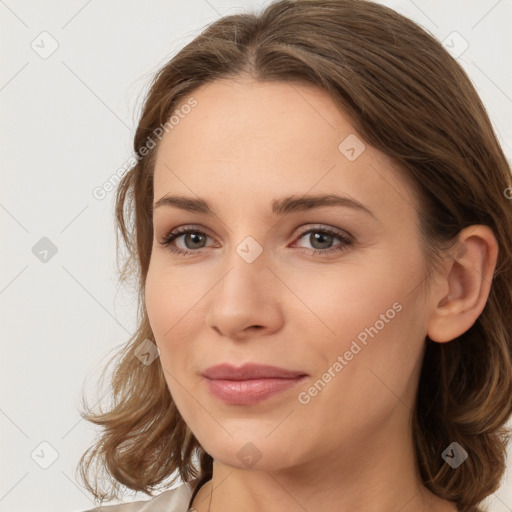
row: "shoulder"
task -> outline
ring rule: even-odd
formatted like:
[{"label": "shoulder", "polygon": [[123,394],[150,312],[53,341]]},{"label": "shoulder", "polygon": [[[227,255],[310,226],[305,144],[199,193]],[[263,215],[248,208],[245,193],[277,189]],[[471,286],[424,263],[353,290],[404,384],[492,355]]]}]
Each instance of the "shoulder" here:
[{"label": "shoulder", "polygon": [[187,512],[190,499],[194,490],[195,482],[184,483],[177,487],[163,492],[149,500],[127,503],[116,505],[104,505],[84,512],[176,512]]}]

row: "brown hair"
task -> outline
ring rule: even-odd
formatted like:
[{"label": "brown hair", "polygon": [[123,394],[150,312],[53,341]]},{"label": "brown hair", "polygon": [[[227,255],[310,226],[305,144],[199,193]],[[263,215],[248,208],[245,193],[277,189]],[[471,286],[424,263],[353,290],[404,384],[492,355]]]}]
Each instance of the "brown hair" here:
[{"label": "brown hair", "polygon": [[[187,481],[211,475],[212,461],[186,426],[170,395],[159,360],[150,365],[142,364],[133,352],[144,339],[154,340],[146,312],[143,293],[151,252],[153,230],[151,214],[155,152],[162,128],[198,86],[219,79],[245,74],[262,81],[283,81],[312,84],[326,90],[349,118],[361,139],[393,158],[404,179],[411,183],[419,198],[422,237],[428,269],[432,270],[455,241],[460,230],[472,224],[485,224],[493,230],[499,245],[498,260],[488,301],[481,315],[468,331],[448,343],[436,343],[428,338],[413,416],[413,437],[418,466],[424,486],[440,497],[455,502],[460,510],[468,510],[498,489],[504,471],[509,432],[504,426],[511,412],[512,380],[511,347],[512,319],[511,266],[512,206],[505,190],[512,186],[510,169],[482,102],[462,67],[433,36],[405,17],[379,4],[361,0],[280,0],[269,5],[259,14],[237,14],[218,19],[174,56],[155,76],[143,107],[134,140],[136,159],[119,184],[116,197],[117,243],[120,233],[129,253],[120,272],[121,282],[136,275],[138,295],[138,329],[118,354],[111,382],[113,405],[105,411],[82,413],[82,417],[104,428],[98,441],[80,459],[80,474],[89,490],[100,500],[116,497],[120,485],[149,494],[169,476]],[[452,469],[440,456],[445,448],[456,440],[470,455],[457,469]],[[108,478],[108,491],[100,490],[98,471],[90,478],[94,463]]]}]

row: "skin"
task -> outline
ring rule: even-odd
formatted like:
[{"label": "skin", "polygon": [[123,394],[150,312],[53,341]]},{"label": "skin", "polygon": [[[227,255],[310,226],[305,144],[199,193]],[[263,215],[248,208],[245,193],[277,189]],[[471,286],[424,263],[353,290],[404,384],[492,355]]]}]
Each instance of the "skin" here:
[{"label": "skin", "polygon": [[[146,305],[169,390],[188,427],[214,460],[213,479],[201,488],[192,505],[199,512],[208,510],[212,481],[214,486],[210,511],[392,511],[457,511],[454,503],[436,497],[422,485],[416,466],[409,420],[416,393],[426,334],[435,342],[448,342],[471,327],[485,306],[497,257],[497,241],[487,226],[471,226],[460,233],[459,248],[430,279],[432,285],[426,290],[426,267],[419,236],[418,203],[385,155],[369,145],[351,162],[337,147],[355,129],[323,90],[303,84],[258,82],[246,77],[219,80],[193,91],[198,104],[161,140],[155,165],[154,202],[170,193],[206,199],[217,215],[186,211],[170,205],[154,208],[154,240],[145,291]],[[251,361],[307,372],[306,382],[255,405],[228,405],[210,394],[200,372],[223,361],[238,365]],[[299,403],[298,394],[309,389],[350,347],[353,340],[397,302],[403,307],[378,332],[307,404]],[[364,204],[374,215],[350,207],[328,206],[273,216],[270,202],[278,197],[322,193],[342,193]],[[185,225],[209,235],[198,240],[182,234],[170,247],[196,252],[181,256],[159,243],[168,232]],[[264,251],[250,264],[235,249],[249,235]],[[320,244],[313,235],[327,227],[354,239],[343,251],[334,250],[345,242],[335,236]],[[251,467],[236,455],[250,441],[262,457]],[[318,231],[303,235],[311,227]]]}]

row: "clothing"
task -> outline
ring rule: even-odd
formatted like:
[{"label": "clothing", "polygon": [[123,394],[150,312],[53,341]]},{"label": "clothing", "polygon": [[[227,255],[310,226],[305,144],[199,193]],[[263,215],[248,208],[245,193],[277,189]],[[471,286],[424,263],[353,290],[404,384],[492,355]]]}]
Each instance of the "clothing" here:
[{"label": "clothing", "polygon": [[189,512],[194,498],[202,484],[197,479],[190,482],[184,483],[177,487],[163,492],[149,500],[128,503],[116,505],[103,505],[85,512]]},{"label": "clothing", "polygon": [[[149,500],[139,501],[117,505],[107,505],[85,511],[86,512],[189,512],[193,512],[192,503],[197,493],[202,486],[210,477],[203,478],[202,480],[196,479],[190,482],[182,484],[176,488],[165,491]],[[484,512],[481,508],[477,507],[473,507],[467,512]]]}]

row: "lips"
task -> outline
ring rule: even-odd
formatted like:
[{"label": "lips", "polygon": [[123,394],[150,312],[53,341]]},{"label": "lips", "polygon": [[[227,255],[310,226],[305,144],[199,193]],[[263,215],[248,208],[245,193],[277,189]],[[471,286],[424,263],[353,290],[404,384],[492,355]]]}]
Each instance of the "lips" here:
[{"label": "lips", "polygon": [[261,365],[253,363],[249,363],[237,368],[229,364],[221,364],[209,368],[202,374],[205,379],[206,385],[210,393],[218,399],[229,405],[252,405],[267,399],[274,395],[281,393],[297,385],[306,378],[307,374],[301,371],[290,370],[269,365]]},{"label": "lips", "polygon": [[232,365],[227,363],[223,363],[209,368],[203,372],[203,376],[216,380],[241,380],[264,379],[280,378],[291,379],[307,375],[305,372],[301,371],[290,370],[270,365],[261,365],[254,363],[248,363],[238,367]]}]

